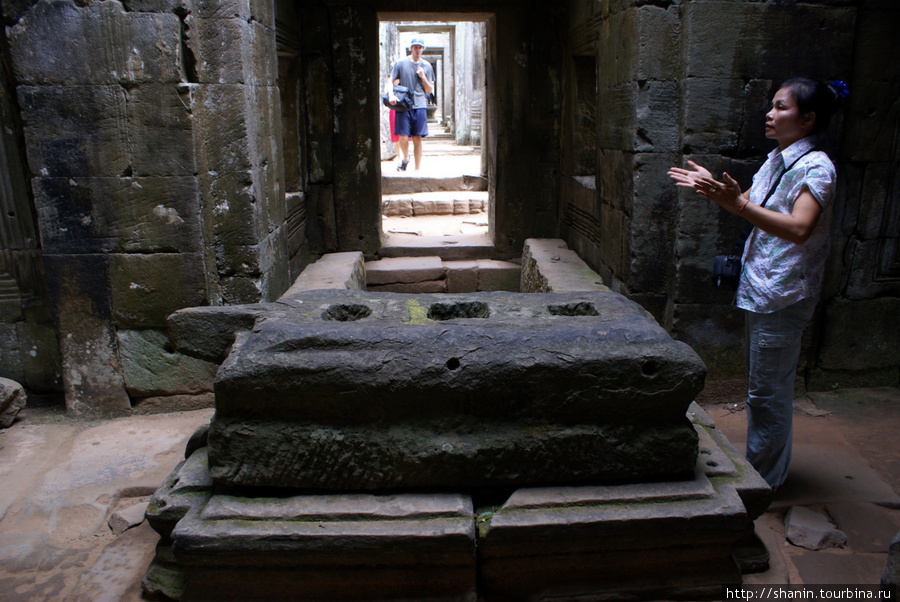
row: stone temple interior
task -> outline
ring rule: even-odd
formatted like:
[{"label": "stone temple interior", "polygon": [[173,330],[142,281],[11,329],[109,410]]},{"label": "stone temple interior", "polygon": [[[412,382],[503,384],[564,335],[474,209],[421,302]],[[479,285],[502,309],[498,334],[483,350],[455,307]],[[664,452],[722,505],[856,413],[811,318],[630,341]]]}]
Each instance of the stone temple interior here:
[{"label": "stone temple interior", "polygon": [[491,260],[517,259],[528,238],[560,238],[600,275],[606,286],[643,306],[673,337],[694,347],[709,369],[706,394],[741,386],[741,322],[728,293],[708,285],[713,256],[731,247],[740,220],[677,191],[664,175],[669,166],[695,158],[746,183],[771,147],[762,130],[763,113],[780,81],[797,74],[848,82],[852,96],[829,130],[829,148],[840,174],[826,289],[804,347],[797,386],[812,389],[898,383],[900,345],[890,317],[897,313],[897,75],[892,30],[898,19],[895,3],[875,0],[772,2],[570,0],[565,2],[507,0],[435,1],[140,0],[83,2],[2,0],[1,160],[0,375],[21,383],[32,394],[63,398],[70,414],[126,414],[143,403],[176,405],[211,391],[209,365],[188,377],[164,366],[181,363],[166,344],[166,317],[182,307],[270,302],[284,293],[303,269],[327,253],[359,251],[370,261],[385,258],[380,203],[387,184],[380,165],[389,152],[379,99],[387,67],[415,30],[434,44],[427,56],[439,73],[436,104],[453,140],[481,148],[481,167],[470,186],[484,188]]},{"label": "stone temple interior", "polygon": [[[190,443],[185,462],[162,484],[146,514],[161,540],[145,589],[177,599],[283,599],[301,581],[309,599],[711,599],[746,570],[737,554],[772,493],[728,442],[719,436],[693,400],[743,386],[742,321],[730,294],[710,284],[712,258],[730,248],[741,220],[676,188],[665,173],[693,159],[746,184],[772,147],[762,128],[767,105],[782,81],[796,74],[847,82],[852,92],[823,143],[839,170],[825,292],[804,342],[797,387],[807,389],[900,384],[900,275],[898,153],[900,50],[893,43],[900,7],[889,1],[568,0],[0,0],[0,175],[0,375],[62,405],[73,416],[124,416],[147,408],[176,409],[216,404],[216,416]],[[433,203],[485,214],[486,230],[473,245],[395,245],[383,226],[386,196],[426,178],[391,178],[392,145],[380,96],[388,71],[414,33],[426,37],[437,84],[431,110],[452,145],[478,147],[478,169],[451,186],[482,195]]]}]

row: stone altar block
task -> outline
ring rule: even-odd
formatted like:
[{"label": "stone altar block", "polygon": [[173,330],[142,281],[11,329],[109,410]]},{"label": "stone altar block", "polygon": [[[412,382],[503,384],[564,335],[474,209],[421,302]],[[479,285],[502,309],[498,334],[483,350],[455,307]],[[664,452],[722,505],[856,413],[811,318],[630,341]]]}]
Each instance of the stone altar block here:
[{"label": "stone altar block", "polygon": [[600,291],[571,293],[412,295],[333,290],[296,292],[274,303],[182,309],[168,319],[174,348],[222,364],[216,379],[216,413],[210,425],[187,445],[186,459],[157,491],[146,514],[161,539],[143,585],[145,591],[181,600],[425,600],[436,601],[712,599],[742,578],[732,550],[745,539],[770,500],[771,490],[692,401],[702,387],[706,368],[690,348],[671,339],[644,310],[615,293]]},{"label": "stone altar block", "polygon": [[209,433],[210,472],[215,481],[232,486],[266,486],[338,491],[439,487],[497,487],[682,478],[694,471],[698,440],[685,415],[688,406],[702,388],[706,368],[690,347],[674,340],[639,306],[612,292],[549,294],[488,293],[460,295],[409,295],[347,291],[314,291],[297,295],[260,315],[251,331],[241,332],[215,380],[216,412]]}]

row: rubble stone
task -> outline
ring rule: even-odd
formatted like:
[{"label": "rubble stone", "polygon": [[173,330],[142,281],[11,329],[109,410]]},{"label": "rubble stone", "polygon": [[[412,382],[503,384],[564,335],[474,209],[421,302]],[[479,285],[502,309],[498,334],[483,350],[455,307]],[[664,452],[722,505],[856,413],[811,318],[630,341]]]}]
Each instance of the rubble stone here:
[{"label": "rubble stone", "polygon": [[27,398],[26,394],[22,385],[12,380],[0,377],[0,428],[8,428],[14,421],[20,410],[25,407]]},{"label": "rubble stone", "polygon": [[108,520],[109,526],[114,535],[120,535],[129,529],[140,525],[144,520],[148,502],[139,502],[113,513]]},{"label": "rubble stone", "polygon": [[840,548],[845,546],[847,542],[846,534],[839,530],[822,514],[801,506],[793,506],[785,517],[786,533],[787,539],[794,545],[812,550],[820,550],[830,548]]}]

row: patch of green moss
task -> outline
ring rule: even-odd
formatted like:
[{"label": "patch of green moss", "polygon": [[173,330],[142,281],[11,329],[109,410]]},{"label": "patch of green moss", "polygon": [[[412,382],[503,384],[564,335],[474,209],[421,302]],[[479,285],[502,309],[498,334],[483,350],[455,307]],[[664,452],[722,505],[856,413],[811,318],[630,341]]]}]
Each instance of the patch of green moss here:
[{"label": "patch of green moss", "polygon": [[434,322],[427,317],[427,310],[423,307],[414,299],[407,300],[407,306],[409,314],[409,320],[404,321],[405,323],[412,324],[426,324]]}]

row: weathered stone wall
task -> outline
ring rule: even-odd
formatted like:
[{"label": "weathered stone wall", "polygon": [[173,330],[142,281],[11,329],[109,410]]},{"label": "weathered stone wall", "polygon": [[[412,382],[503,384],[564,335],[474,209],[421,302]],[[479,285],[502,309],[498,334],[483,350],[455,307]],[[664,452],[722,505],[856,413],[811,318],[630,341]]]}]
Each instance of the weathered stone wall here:
[{"label": "weathered stone wall", "polygon": [[[575,2],[570,13],[569,36],[573,57],[597,56],[597,151],[596,193],[587,178],[575,179],[577,159],[572,151],[563,162],[561,228],[564,238],[618,291],[643,304],[676,336],[698,350],[710,369],[710,382],[742,378],[742,314],[731,305],[731,294],[714,288],[709,281],[713,255],[731,250],[741,220],[672,186],[665,175],[669,166],[694,160],[718,174],[726,170],[746,186],[773,146],[762,129],[767,103],[782,80],[797,74],[850,82],[852,103],[831,126],[831,152],[839,171],[832,253],[822,311],[807,337],[807,356],[800,364],[810,386],[898,384],[900,340],[886,324],[898,308],[897,230],[897,154],[888,141],[896,138],[899,72],[882,66],[896,63],[898,51],[891,41],[900,13],[894,2],[869,1],[785,3],[702,0],[652,4],[625,0],[605,0],[599,3]],[[579,86],[585,79],[574,65],[567,68],[566,97],[570,107],[565,127],[576,128]],[[563,134],[574,141],[580,133]]]},{"label": "weathered stone wall", "polygon": [[[74,412],[128,412],[134,397],[211,391],[210,367],[187,370],[148,329],[163,330],[166,316],[180,307],[274,299],[288,287],[288,272],[273,2],[232,3],[147,1],[82,3],[42,1],[28,4],[8,0],[3,3],[4,22],[25,142],[52,315],[56,324],[67,407]],[[155,385],[142,382],[143,374],[170,371]]]},{"label": "weathered stone wall", "polygon": [[453,119],[455,139],[457,144],[478,146],[481,142],[481,124],[484,108],[485,67],[484,60],[486,25],[482,23],[456,23],[455,33],[453,61],[456,77],[453,82],[454,86]]},{"label": "weathered stone wall", "polygon": [[818,344],[809,376],[809,386],[819,390],[839,386],[867,386],[898,383],[900,370],[900,333],[895,324],[900,311],[900,158],[897,145],[900,117],[900,50],[894,41],[900,19],[900,5],[894,2],[868,0],[859,3],[856,18],[856,35],[845,59],[853,59],[850,83],[852,97],[843,122],[838,169],[843,174],[833,228],[832,251],[818,334]]},{"label": "weathered stone wall", "polygon": [[[134,400],[146,395],[187,393],[198,389],[193,378],[165,392],[140,380],[146,373],[180,364],[163,345],[150,354],[146,348],[169,313],[184,306],[244,303],[275,299],[313,256],[330,251],[376,252],[380,248],[377,48],[378,12],[409,8],[402,1],[281,4],[271,0],[214,1],[200,0],[112,0],[103,2],[2,0],[4,33],[9,51],[11,112],[22,122],[12,137],[22,139],[27,160],[20,169],[31,188],[20,185],[14,201],[35,216],[14,225],[16,235],[36,242],[4,242],[4,274],[12,274],[10,261],[16,261],[16,296],[36,301],[6,303],[11,313],[3,316],[4,374],[50,388],[58,371],[72,412],[128,412]],[[490,157],[494,186],[494,237],[506,251],[520,249],[526,235],[555,233],[559,141],[545,133],[559,129],[559,43],[560,8],[512,1],[448,3],[435,1],[416,5],[431,19],[440,11],[473,12],[492,23],[492,123],[483,123],[483,132],[501,145]],[[58,338],[60,360],[53,354],[51,320]],[[152,356],[162,363],[135,364],[135,358]],[[27,359],[33,350],[39,357],[39,368]],[[31,315],[19,317],[27,302]],[[4,150],[4,161],[18,153]]]},{"label": "weathered stone wall", "polygon": [[4,31],[0,28],[0,140],[0,377],[6,377],[24,385],[33,393],[54,393],[61,389],[60,363],[47,294],[37,224],[28,182],[15,92],[11,84]]},{"label": "weathered stone wall", "polygon": [[662,6],[620,2],[603,2],[598,40],[598,155],[597,189],[600,200],[600,251],[604,274],[612,287],[638,301],[659,319],[663,316],[674,255],[675,219],[675,190],[668,183],[665,173],[679,145],[678,90],[674,80],[679,66],[679,6],[670,4]]},{"label": "weathered stone wall", "polygon": [[306,146],[308,167],[307,235],[311,254],[338,251],[360,251],[371,254],[380,249],[380,162],[381,154],[379,128],[380,96],[377,12],[370,6],[352,2],[336,6],[306,4],[298,7],[301,29],[303,80],[308,125]]},{"label": "weathered stone wall", "polygon": [[495,18],[488,23],[488,41],[487,60],[491,66],[487,75],[484,134],[489,170],[489,184],[492,202],[489,210],[490,234],[496,247],[502,251],[520,252],[525,239],[532,237],[552,237],[556,235],[559,192],[560,138],[562,106],[561,86],[564,42],[565,6],[553,3],[523,3],[519,6],[497,10]]}]

